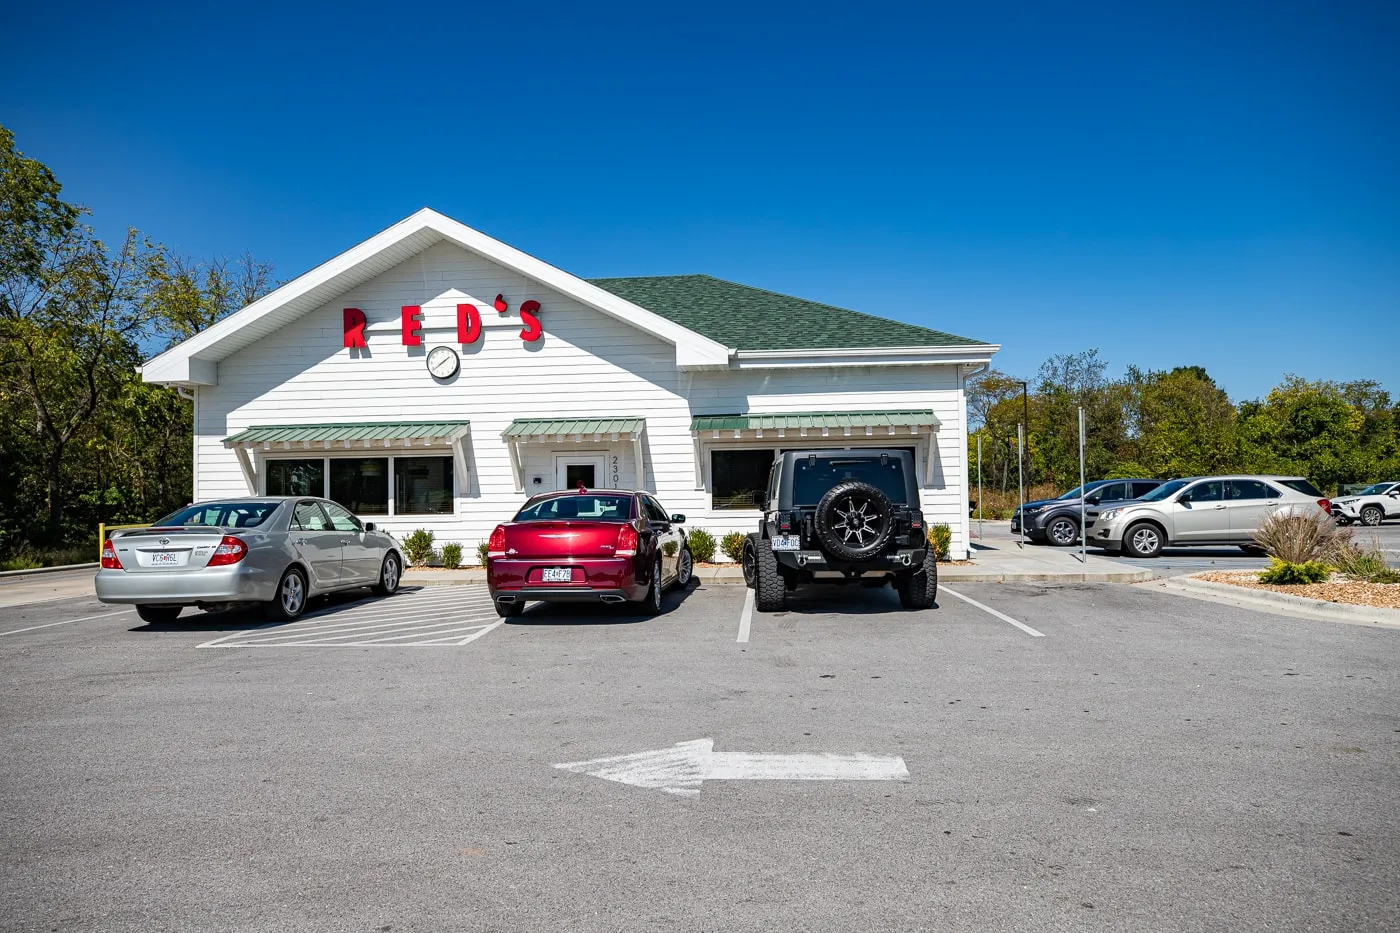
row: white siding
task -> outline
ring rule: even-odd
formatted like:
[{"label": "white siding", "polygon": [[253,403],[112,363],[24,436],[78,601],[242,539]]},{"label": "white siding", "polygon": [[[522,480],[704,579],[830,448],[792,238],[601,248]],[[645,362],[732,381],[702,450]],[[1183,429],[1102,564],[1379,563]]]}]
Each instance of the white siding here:
[{"label": "white siding", "polygon": [[[455,516],[374,519],[396,533],[431,527],[440,542],[459,541],[467,554],[524,500],[514,489],[508,452],[500,433],[517,417],[644,416],[645,487],[655,491],[669,510],[687,513],[689,525],[716,533],[755,528],[757,512],[711,511],[708,491],[697,490],[693,442],[689,427],[692,414],[768,411],[932,409],[940,420],[933,482],[922,494],[929,520],[953,526],[955,557],[966,554],[965,419],[960,377],[955,365],[867,367],[768,371],[679,372],[673,347],[449,244],[439,243],[218,363],[218,385],[197,390],[195,466],[199,498],[248,494],[235,454],[222,446],[221,439],[254,424],[414,420],[470,420],[471,434],[465,445],[470,483],[459,491]],[[582,443],[527,444],[524,465],[526,495],[555,487],[554,454],[587,451],[618,458],[621,488],[637,483],[632,443],[626,440],[598,443],[587,437]],[[435,345],[455,345],[455,304],[474,300],[487,323],[481,339],[463,352],[461,373],[448,384],[438,384],[426,373],[425,354]],[[506,327],[490,305],[496,294],[503,293],[513,309],[530,297],[541,302],[544,337],[532,345],[518,339],[519,324]],[[342,347],[342,310],[359,307],[369,322],[368,351],[351,351]],[[400,306],[423,305],[423,347],[404,347],[399,337]],[[829,440],[850,445],[909,444],[910,436],[855,436]],[[326,450],[260,451],[255,459],[260,480],[265,456],[325,456]],[[358,447],[330,451],[328,455],[371,455]],[[411,453],[447,452],[415,446]],[[798,446],[790,432],[784,446]]]}]

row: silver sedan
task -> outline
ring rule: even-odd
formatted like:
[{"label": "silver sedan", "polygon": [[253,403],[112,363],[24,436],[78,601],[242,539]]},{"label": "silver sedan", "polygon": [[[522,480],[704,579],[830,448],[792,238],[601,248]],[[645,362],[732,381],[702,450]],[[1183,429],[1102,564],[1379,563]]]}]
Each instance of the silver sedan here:
[{"label": "silver sedan", "polygon": [[310,597],[367,585],[383,596],[397,591],[404,562],[398,542],[371,522],[362,522],[338,503],[313,497],[267,497],[198,502],[161,519],[149,528],[116,531],[104,545],[94,586],[100,602],[134,605],[144,622],[171,623],[187,605],[212,610],[239,604],[260,603],[271,618],[285,621],[300,617]]}]

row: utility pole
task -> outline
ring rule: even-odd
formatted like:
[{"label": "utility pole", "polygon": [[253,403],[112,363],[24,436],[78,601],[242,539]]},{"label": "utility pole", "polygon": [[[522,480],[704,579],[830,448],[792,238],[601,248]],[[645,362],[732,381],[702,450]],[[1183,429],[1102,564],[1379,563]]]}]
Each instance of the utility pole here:
[{"label": "utility pole", "polygon": [[[1024,449],[1028,454],[1029,444],[1028,386],[1027,381],[1018,381],[1022,389],[1023,401],[1023,421],[1025,436],[1025,445]],[[1029,467],[1030,466],[1028,456],[1024,464],[1025,482],[1028,486],[1031,482]]]}]

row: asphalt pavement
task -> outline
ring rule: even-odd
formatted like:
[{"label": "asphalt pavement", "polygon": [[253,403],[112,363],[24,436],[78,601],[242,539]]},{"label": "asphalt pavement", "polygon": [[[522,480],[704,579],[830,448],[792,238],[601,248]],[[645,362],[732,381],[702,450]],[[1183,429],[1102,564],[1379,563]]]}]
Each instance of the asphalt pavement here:
[{"label": "asphalt pavement", "polygon": [[[164,629],[143,626],[132,612],[79,598],[0,608],[2,927],[14,931],[868,930],[1393,930],[1400,926],[1400,825],[1400,633],[1284,618],[1173,597],[1146,585],[961,584],[926,612],[903,612],[889,590],[814,589],[781,615],[752,614],[743,587],[716,585],[673,594],[655,620],[606,608],[536,608],[502,625],[483,617],[480,587],[446,587],[320,602],[306,621],[270,627],[252,613],[194,614]],[[652,769],[657,786],[635,786],[636,769],[555,766],[705,744],[689,796],[658,789],[675,775]],[[862,780],[822,780],[851,763],[883,762]]]}]

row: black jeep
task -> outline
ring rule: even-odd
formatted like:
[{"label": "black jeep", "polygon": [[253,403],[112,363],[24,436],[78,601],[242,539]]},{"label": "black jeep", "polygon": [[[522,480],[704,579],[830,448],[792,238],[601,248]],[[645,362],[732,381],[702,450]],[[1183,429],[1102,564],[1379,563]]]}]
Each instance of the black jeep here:
[{"label": "black jeep", "polygon": [[745,543],[742,565],[746,584],[755,590],[755,605],[760,612],[780,611],[785,606],[786,593],[811,582],[881,586],[892,582],[905,608],[922,609],[934,606],[937,589],[937,567],[919,504],[914,458],[908,451],[875,449],[786,451],[775,460],[770,473],[764,517],[757,533],[750,534]]}]

